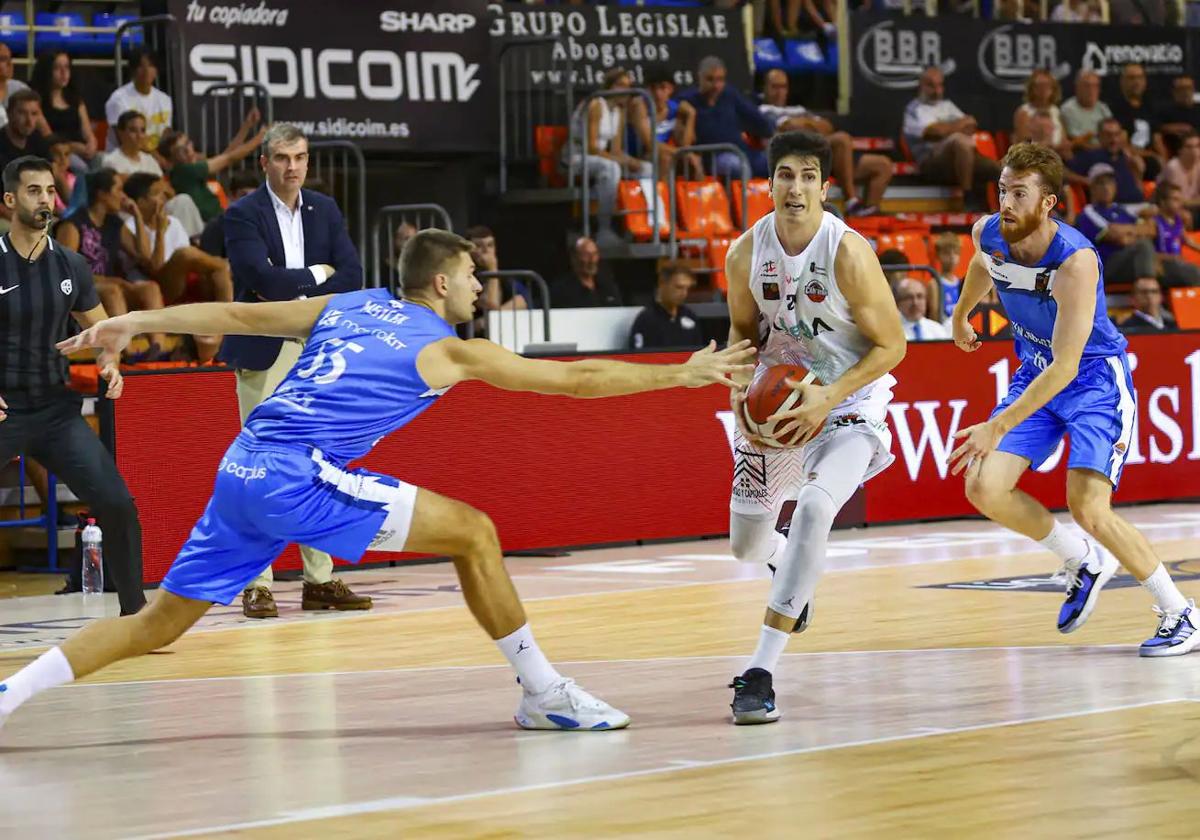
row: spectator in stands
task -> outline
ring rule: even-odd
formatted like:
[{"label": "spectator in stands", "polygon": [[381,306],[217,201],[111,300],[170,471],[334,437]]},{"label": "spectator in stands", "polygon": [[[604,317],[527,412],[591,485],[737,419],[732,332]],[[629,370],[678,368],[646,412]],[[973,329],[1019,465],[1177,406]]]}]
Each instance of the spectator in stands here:
[{"label": "spectator in stands", "polygon": [[[572,118],[572,147],[567,150],[570,161],[577,172],[594,183],[598,208],[598,240],[608,245],[620,241],[618,234],[612,229],[618,186],[623,177],[649,177],[653,171],[650,162],[637,159],[625,151],[626,115],[629,96],[615,97],[597,97],[580,104]],[[631,84],[631,77],[626,69],[618,67],[605,72],[603,91],[627,90]]]},{"label": "spectator in stands", "polygon": [[900,279],[895,288],[896,303],[901,315],[904,332],[908,341],[922,341],[950,338],[948,329],[939,321],[926,316],[929,302],[926,285],[918,280],[910,278]]},{"label": "spectator in stands", "polygon": [[1144,160],[1134,153],[1120,124],[1115,118],[1109,117],[1102,121],[1099,132],[1100,147],[1080,150],[1068,163],[1069,168],[1076,176],[1070,180],[1078,182],[1085,178],[1090,183],[1093,167],[1099,163],[1107,164],[1112,171],[1117,187],[1116,200],[1122,204],[1139,205],[1145,201],[1145,195],[1141,185],[1141,180],[1145,166]]},{"label": "spectator in stands", "polygon": [[1173,183],[1163,182],[1158,185],[1154,195],[1156,214],[1153,218],[1156,229],[1155,250],[1159,258],[1162,278],[1166,287],[1200,286],[1200,266],[1185,261],[1182,255],[1184,247],[1200,252],[1200,244],[1187,235],[1185,221],[1185,208],[1181,190]]},{"label": "spectator in stands", "polygon": [[[891,248],[878,253],[878,258],[890,287],[894,296],[898,296],[898,291],[900,282],[911,277],[907,268],[895,268],[889,269],[889,266],[906,266],[912,264],[909,256],[899,249]],[[917,281],[924,283],[928,280],[932,288],[931,294],[927,291],[925,316],[939,321],[942,319],[941,308],[942,292],[939,280],[936,276],[925,274]]]},{"label": "spectator in stands", "polygon": [[7,107],[9,99],[13,94],[23,90],[28,90],[29,86],[24,82],[13,78],[14,67],[11,49],[7,44],[0,43],[0,107],[0,129],[7,123]]},{"label": "spectator in stands", "polygon": [[1155,180],[1162,169],[1162,161],[1155,147],[1153,127],[1155,120],[1150,104],[1146,99],[1147,77],[1144,66],[1130,62],[1121,69],[1119,94],[1111,105],[1111,111],[1128,135],[1131,147],[1146,163],[1145,178]]},{"label": "spectator in stands", "polygon": [[[266,184],[227,208],[225,226],[227,247],[238,301],[287,300],[359,290],[364,284],[362,265],[337,204],[326,196],[303,189],[308,167],[309,149],[306,135],[292,124],[274,123],[265,137],[260,163],[266,175]],[[220,355],[235,368],[237,396],[242,421],[277,388],[303,352],[303,342],[281,338],[230,335],[226,339]],[[301,547],[304,575],[302,606],[307,609],[359,610],[372,608],[371,598],[353,593],[343,582],[333,576],[333,561],[327,553],[308,547]],[[270,566],[243,591],[242,608],[245,616],[262,620],[279,616],[270,588],[273,578]]]},{"label": "spectator in stands", "polygon": [[751,148],[742,137],[743,133],[762,139],[770,137],[773,132],[773,126],[748,97],[726,84],[726,67],[720,58],[709,56],[700,61],[697,74],[699,86],[681,93],[680,98],[691,105],[696,111],[695,141],[700,144],[731,144],[739,148],[749,161],[751,173],[742,173],[742,157],[733,152],[716,153],[713,174],[723,177],[754,177],[765,178],[769,176],[765,150]]},{"label": "spectator in stands", "polygon": [[697,314],[686,305],[686,300],[696,281],[690,269],[681,264],[669,264],[660,268],[654,302],[640,311],[633,322],[628,346],[635,349],[654,348],[692,348],[704,346],[705,342]]},{"label": "spectator in stands", "polygon": [[[1013,143],[1032,141],[1051,146],[1063,156],[1070,157],[1071,151],[1059,108],[1061,97],[1061,88],[1057,79],[1047,69],[1035,69],[1026,81],[1023,103],[1014,111],[1012,139]],[[1044,128],[1035,131],[1034,124],[1035,117],[1049,122],[1049,133]]]},{"label": "spectator in stands", "polygon": [[1145,277],[1135,280],[1130,294],[1133,312],[1118,325],[1121,331],[1127,333],[1142,333],[1171,331],[1177,328],[1174,317],[1164,303],[1163,288],[1156,277]]},{"label": "spectator in stands", "polygon": [[[164,306],[161,288],[151,280],[127,280],[128,266],[143,249],[142,240],[146,230],[137,204],[124,195],[119,177],[112,169],[103,169],[88,173],[86,177],[89,204],[63,219],[56,228],[54,235],[62,244],[80,254],[93,272],[97,291],[107,313],[112,317],[134,310],[158,309]],[[136,361],[153,361],[165,356],[167,343],[164,334],[150,334],[150,349]],[[125,227],[119,214],[123,211],[134,218],[134,231]]]},{"label": "spectator in stands", "polygon": [[54,214],[61,218],[83,206],[86,200],[83,189],[75,190],[76,186],[83,178],[71,170],[70,162],[71,154],[71,143],[51,135],[47,140],[50,147],[49,159],[56,189]]},{"label": "spectator in stands", "polygon": [[[526,286],[519,281],[502,280],[497,277],[489,277],[482,281],[484,289],[479,301],[483,310],[500,309],[527,309],[530,304],[530,294]],[[476,225],[467,229],[466,236],[474,246],[473,258],[479,272],[496,272],[500,270],[498,259],[495,234],[491,229],[482,225]]]},{"label": "spectator in stands", "polygon": [[1155,129],[1162,145],[1160,152],[1166,157],[1174,153],[1178,148],[1184,136],[1190,132],[1200,132],[1200,107],[1195,104],[1195,82],[1190,76],[1182,75],[1175,78],[1172,83],[1171,101],[1162,105],[1157,112]]},{"label": "spectator in stands", "polygon": [[1109,0],[1109,24],[1116,26],[1134,26],[1151,25],[1156,26],[1179,25],[1178,12],[1181,7],[1171,0],[1115,0]]},{"label": "spectator in stands", "polygon": [[[139,247],[135,269],[130,274],[131,279],[152,279],[159,284],[165,304],[178,301],[187,288],[189,275],[197,275],[200,285],[199,298],[227,303],[233,301],[233,285],[228,262],[222,258],[212,256],[193,246],[182,224],[165,209],[169,187],[164,180],[149,173],[136,173],[126,179],[123,188],[127,196],[135,202],[142,218],[146,235],[136,241]],[[197,335],[193,337],[198,360],[203,363],[211,361],[216,355],[221,343],[220,335]],[[129,216],[125,222],[128,232],[136,234],[136,218]]]},{"label": "spectator in stands", "polygon": [[955,233],[943,230],[934,240],[935,267],[938,271],[938,283],[941,289],[942,299],[942,310],[934,320],[944,321],[951,315],[960,295],[962,279],[956,273],[962,250],[962,243]]},{"label": "spectator in stands", "polygon": [[220,201],[208,186],[208,181],[219,172],[251,155],[260,145],[266,132],[265,126],[252,138],[246,140],[246,136],[257,121],[258,113],[256,109],[249,114],[231,143],[222,153],[206,159],[196,150],[190,137],[185,132],[171,132],[164,137],[159,146],[159,154],[168,161],[168,174],[171,185],[178,193],[190,196],[198,209],[204,222],[210,221],[222,212]]},{"label": "spectator in stands", "polygon": [[[645,86],[654,102],[655,112],[652,119],[648,113],[645,101],[640,97],[630,97],[628,113],[627,147],[639,159],[649,160],[652,136],[657,144],[659,177],[665,179],[675,158],[674,149],[695,143],[695,109],[688,103],[675,98],[676,87],[671,73],[663,68],[651,72]],[[685,152],[680,162],[684,170],[685,177],[696,179],[703,178],[703,165],[698,154]]]},{"label": "spectator in stands", "polygon": [[923,178],[934,183],[955,185],[966,193],[977,187],[977,194],[970,199],[975,206],[986,206],[986,186],[999,178],[999,163],[980,154],[975,147],[974,136],[977,126],[975,118],[965,114],[949,99],[944,98],[944,75],[940,68],[930,67],[924,70],[919,81],[918,96],[909,103],[905,110],[902,134]]},{"label": "spectator in stands", "polygon": [[110,127],[105,148],[115,149],[118,143],[115,133],[115,126],[121,114],[131,110],[139,111],[146,119],[146,150],[152,152],[156,150],[161,139],[171,126],[173,117],[173,103],[168,95],[153,86],[158,78],[159,66],[157,57],[149,50],[133,50],[127,64],[127,74],[132,80],[114,91],[106,102],[105,115]]},{"label": "spectator in stands", "polygon": [[621,296],[616,284],[601,265],[599,248],[591,238],[579,236],[573,244],[570,256],[571,270],[556,279],[550,288],[552,307],[561,308],[621,306]]},{"label": "spectator in stands", "polygon": [[1200,135],[1193,132],[1184,136],[1177,155],[1170,160],[1164,168],[1159,183],[1165,182],[1173,184],[1180,189],[1185,207],[1192,216],[1193,222],[1188,228],[1196,226],[1194,221],[1200,214],[1200,160]]},{"label": "spectator in stands", "polygon": [[[782,37],[794,37],[799,32],[799,18],[802,0],[766,0],[765,7],[773,32]],[[754,5],[759,8],[764,5],[761,1]]]},{"label": "spectator in stands", "polygon": [[69,54],[63,50],[55,50],[39,56],[33,70],[31,86],[41,97],[42,117],[37,127],[44,138],[53,134],[72,143],[71,152],[75,156],[74,167],[81,172],[86,172],[87,163],[94,158],[98,150],[97,140],[93,133],[87,107],[76,87]]},{"label": "spectator in stands", "polygon": [[1063,0],[1055,6],[1051,13],[1050,18],[1054,22],[1077,23],[1099,23],[1103,21],[1103,16],[1097,0]]},{"label": "spectator in stands", "polygon": [[106,153],[103,158],[103,166],[128,176],[138,172],[148,173],[163,178],[163,171],[155,156],[146,151],[146,119],[140,112],[131,109],[121,114],[116,122],[115,129],[118,144],[116,148]]},{"label": "spectator in stands", "polygon": [[1062,104],[1061,114],[1067,137],[1075,149],[1096,148],[1099,144],[1098,131],[1103,120],[1112,118],[1112,113],[1108,106],[1100,100],[1100,78],[1095,72],[1082,68],[1076,75],[1074,87],[1075,95]]},{"label": "spectator in stands", "polygon": [[1017,23],[1028,24],[1033,22],[1038,15],[1032,6],[1026,4],[1021,0],[996,0],[994,7],[994,19],[1011,23]]},{"label": "spectator in stands", "polygon": [[[763,99],[759,109],[773,124],[777,132],[799,130],[812,131],[828,138],[832,149],[831,172],[846,197],[844,216],[864,216],[877,214],[886,189],[892,178],[892,160],[880,154],[864,154],[855,165],[853,139],[846,131],[836,131],[829,120],[810,112],[802,105],[788,105],[789,79],[784,70],[772,69],[763,76]],[[857,196],[857,185],[866,182],[862,199]]]},{"label": "spectator in stands", "polygon": [[7,109],[8,115],[8,123],[0,133],[0,168],[11,160],[24,155],[33,155],[48,159],[50,150],[46,141],[37,130],[38,123],[41,118],[40,96],[33,90],[23,90],[11,95]]},{"label": "spectator in stands", "polygon": [[1099,162],[1092,165],[1088,173],[1090,201],[1076,217],[1075,227],[1095,244],[1104,268],[1105,279],[1112,283],[1131,283],[1139,278],[1154,277],[1156,273],[1153,240],[1155,228],[1149,219],[1141,219],[1121,204],[1116,203],[1117,185],[1113,167],[1107,163]]},{"label": "spectator in stands", "polygon": [[[225,214],[221,214],[205,225],[199,240],[199,248],[211,256],[225,258],[226,254],[224,238],[224,222]],[[258,189],[261,182],[257,174],[247,171],[235,173],[231,176],[229,184],[229,199],[231,203],[235,202]]]}]

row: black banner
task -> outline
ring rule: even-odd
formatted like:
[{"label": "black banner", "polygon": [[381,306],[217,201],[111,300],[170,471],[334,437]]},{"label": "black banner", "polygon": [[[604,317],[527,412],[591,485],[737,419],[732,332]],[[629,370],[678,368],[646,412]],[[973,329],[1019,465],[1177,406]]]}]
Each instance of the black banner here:
[{"label": "black banner", "polygon": [[349,139],[368,149],[431,151],[479,151],[495,149],[498,119],[488,31],[490,22],[485,0],[440,0],[436,2],[365,2],[357,0],[328,4],[305,0],[170,0],[170,9],[187,32],[186,77],[193,126],[199,126],[205,90],[215,83],[255,80],[270,91],[275,119],[298,123],[312,139]]},{"label": "black banner", "polygon": [[705,8],[590,6],[535,6],[493,3],[488,7],[494,15],[490,30],[498,49],[508,43],[550,38],[556,43],[547,46],[545,60],[530,62],[509,85],[517,89],[542,89],[561,86],[564,64],[572,65],[576,88],[587,90],[600,88],[605,71],[619,66],[631,71],[636,86],[644,83],[649,72],[664,69],[672,73],[679,88],[694,86],[697,64],[709,54],[723,59],[727,69],[727,82],[746,92],[753,87],[741,11]]},{"label": "black banner", "polygon": [[1013,24],[955,16],[903,17],[860,11],[851,16],[853,132],[894,137],[900,129],[905,104],[916,95],[918,77],[926,66],[939,65],[945,73],[945,95],[989,130],[1011,130],[1013,114],[1022,101],[1025,81],[1033,69],[1046,68],[1061,82],[1064,100],[1071,97],[1075,75],[1081,68],[1095,70],[1102,78],[1102,100],[1111,102],[1119,94],[1118,79],[1124,64],[1142,63],[1148,74],[1148,100],[1155,104],[1169,97],[1171,77],[1195,71],[1195,55],[1186,29],[1147,26],[1127,27],[1081,24]]}]

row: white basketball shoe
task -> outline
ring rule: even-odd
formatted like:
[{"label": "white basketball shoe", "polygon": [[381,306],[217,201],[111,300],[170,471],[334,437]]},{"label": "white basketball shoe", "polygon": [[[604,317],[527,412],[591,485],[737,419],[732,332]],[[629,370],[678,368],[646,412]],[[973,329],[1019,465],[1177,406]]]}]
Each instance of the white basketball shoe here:
[{"label": "white basketball shoe", "polygon": [[563,678],[542,692],[536,694],[525,691],[514,718],[515,722],[524,729],[583,730],[608,730],[625,728],[630,722],[629,716],[595,697],[580,687],[571,679]]}]

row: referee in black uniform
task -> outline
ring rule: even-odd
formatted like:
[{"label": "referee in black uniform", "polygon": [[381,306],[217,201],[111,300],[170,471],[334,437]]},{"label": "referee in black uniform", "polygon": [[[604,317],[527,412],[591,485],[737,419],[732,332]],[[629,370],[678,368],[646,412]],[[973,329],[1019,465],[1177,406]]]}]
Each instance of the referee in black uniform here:
[{"label": "referee in black uniform", "polygon": [[[68,315],[85,328],[107,318],[97,294],[90,269],[79,255],[49,238],[55,196],[55,180],[49,163],[40,157],[26,156],[12,160],[3,169],[4,202],[12,214],[11,230],[0,239],[0,467],[19,454],[31,455],[60,477],[85,501],[103,529],[106,566],[117,587],[122,615],[138,612],[143,605],[141,528],[134,502],[109,452],[81,415],[82,396],[68,389],[68,363],[54,345],[73,334]],[[97,359],[109,398],[119,398],[123,384],[116,357]]]}]

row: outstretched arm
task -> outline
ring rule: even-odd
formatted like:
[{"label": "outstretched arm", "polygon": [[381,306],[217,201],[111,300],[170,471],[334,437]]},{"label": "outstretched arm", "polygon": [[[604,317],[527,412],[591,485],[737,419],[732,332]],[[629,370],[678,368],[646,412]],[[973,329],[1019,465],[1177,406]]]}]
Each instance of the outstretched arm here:
[{"label": "outstretched arm", "polygon": [[754,353],[748,342],[718,351],[713,343],[692,355],[686,363],[675,365],[636,364],[602,359],[588,359],[572,362],[530,359],[517,355],[486,339],[461,340],[452,338],[439,341],[422,350],[417,359],[418,372],[431,387],[440,389],[468,380],[481,380],[501,389],[584,398],[610,397],[676,387],[700,387],[712,384],[734,385],[729,375],[743,372]]},{"label": "outstretched arm", "polygon": [[305,300],[255,303],[200,303],[175,306],[157,310],[144,310],[101,321],[73,337],[57,344],[58,349],[65,355],[91,346],[110,353],[120,353],[135,335],[150,332],[193,334],[231,334],[307,338],[317,318],[329,299],[329,295]]}]

